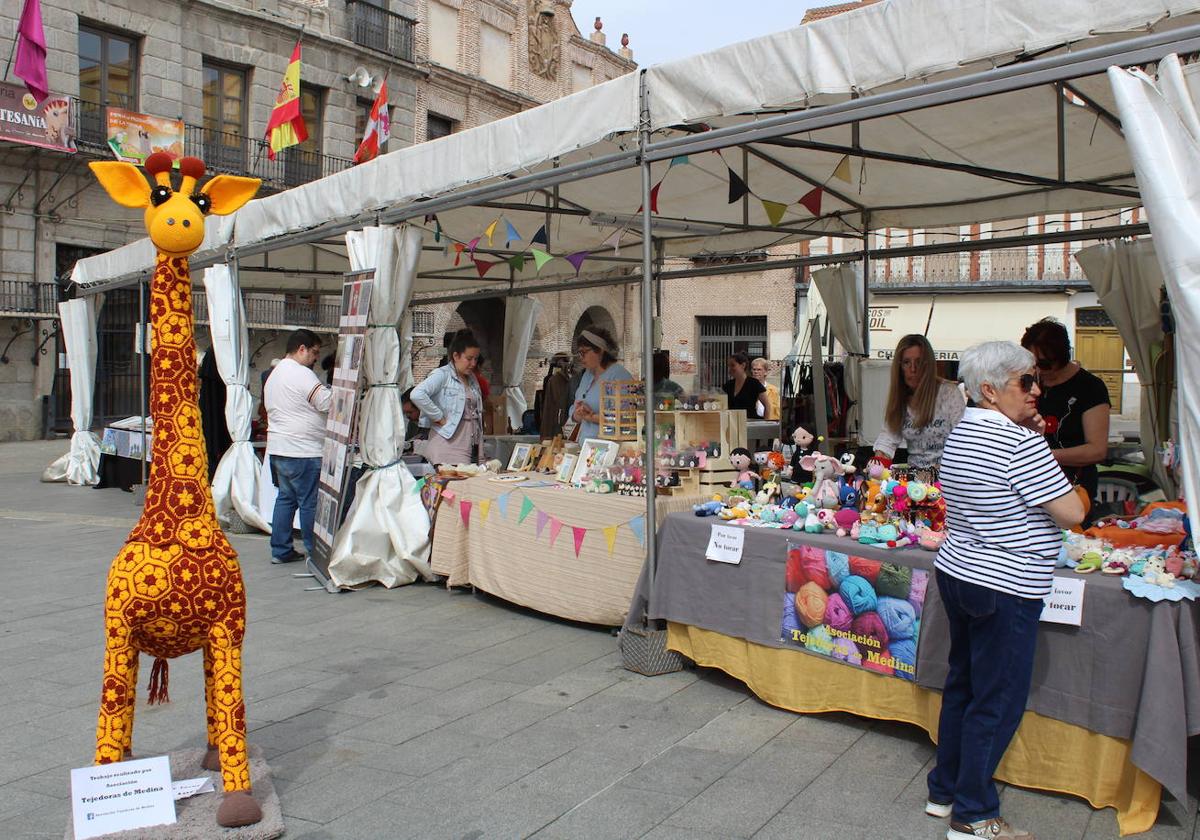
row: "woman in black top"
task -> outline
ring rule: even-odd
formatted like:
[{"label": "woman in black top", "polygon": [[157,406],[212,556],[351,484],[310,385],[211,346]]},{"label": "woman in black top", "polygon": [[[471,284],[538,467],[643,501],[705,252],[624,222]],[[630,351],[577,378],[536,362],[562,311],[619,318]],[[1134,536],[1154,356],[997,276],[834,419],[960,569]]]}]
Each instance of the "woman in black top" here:
[{"label": "woman in black top", "polygon": [[728,408],[732,410],[743,409],[749,419],[758,419],[758,412],[756,405],[762,404],[764,417],[769,409],[767,391],[761,382],[750,375],[750,357],[744,352],[738,352],[729,356],[727,365],[730,378],[722,387],[728,398]]},{"label": "woman in black top", "polygon": [[1040,379],[1039,411],[1046,423],[1045,436],[1053,454],[1069,480],[1087,491],[1090,500],[1095,501],[1098,481],[1096,465],[1107,458],[1110,408],[1111,403],[1106,384],[1071,358],[1071,347],[1065,325],[1047,317],[1031,325],[1024,334],[1020,343],[1034,355]]}]

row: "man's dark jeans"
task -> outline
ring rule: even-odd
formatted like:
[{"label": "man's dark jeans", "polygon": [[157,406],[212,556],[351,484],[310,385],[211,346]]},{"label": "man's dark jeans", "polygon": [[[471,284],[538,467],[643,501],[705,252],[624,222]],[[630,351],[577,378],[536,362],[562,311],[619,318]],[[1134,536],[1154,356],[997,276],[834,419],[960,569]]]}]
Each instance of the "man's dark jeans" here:
[{"label": "man's dark jeans", "polygon": [[305,547],[310,557],[313,550],[313,527],[315,515],[316,498],[322,458],[305,458],[271,455],[272,474],[278,490],[273,513],[270,545],[272,556],[276,558],[287,558],[293,551],[292,527],[297,509],[299,511],[302,536]]},{"label": "man's dark jeans", "polygon": [[952,820],[969,823],[999,816],[999,797],[992,776],[1021,721],[1029,691],[1042,601],[1018,597],[954,578],[939,570],[935,574],[949,625],[951,644],[940,718],[936,766],[928,776],[929,799],[938,803],[953,803]]}]

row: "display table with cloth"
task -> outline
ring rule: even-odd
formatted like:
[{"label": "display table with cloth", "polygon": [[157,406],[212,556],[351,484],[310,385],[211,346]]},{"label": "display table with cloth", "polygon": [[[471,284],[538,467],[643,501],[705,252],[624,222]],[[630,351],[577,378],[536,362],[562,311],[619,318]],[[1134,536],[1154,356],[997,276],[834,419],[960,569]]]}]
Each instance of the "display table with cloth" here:
[{"label": "display table with cloth", "polygon": [[[498,482],[488,475],[448,482],[437,511],[431,559],[433,573],[448,577],[448,586],[470,585],[508,601],[560,618],[611,626],[622,625],[645,557],[645,498],[589,493],[562,485],[530,487]],[[699,499],[689,496],[657,497],[659,522],[668,513],[688,509]],[[553,476],[529,474],[531,482],[553,482]]]},{"label": "display table with cloth", "polygon": [[[1200,607],[1191,601],[1154,603],[1130,596],[1116,576],[1087,575],[1081,627],[1041,623],[1031,691],[1022,724],[997,771],[997,777],[1012,784],[1079,795],[1096,807],[1115,807],[1122,834],[1148,830],[1154,823],[1163,787],[1186,803],[1188,736],[1200,734]],[[658,566],[648,616],[668,621],[668,646],[701,664],[727,671],[772,705],[798,712],[844,711],[872,718],[902,720],[922,727],[935,739],[949,648],[947,623],[935,583],[930,578],[922,613],[915,683],[855,668],[781,642],[781,609],[789,541],[913,568],[933,569],[934,554],[916,549],[887,551],[831,536],[748,527],[739,566],[705,560],[713,519],[676,514],[666,518],[659,532]],[[647,580],[643,571],[629,615],[637,617],[646,606]],[[1066,569],[1060,575],[1080,578]]]}]

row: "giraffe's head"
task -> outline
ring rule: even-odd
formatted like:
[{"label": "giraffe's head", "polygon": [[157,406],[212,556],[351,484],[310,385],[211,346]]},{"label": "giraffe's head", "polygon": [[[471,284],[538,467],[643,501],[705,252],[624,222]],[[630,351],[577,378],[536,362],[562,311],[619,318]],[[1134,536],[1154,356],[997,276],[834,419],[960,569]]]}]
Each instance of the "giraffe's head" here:
[{"label": "giraffe's head", "polygon": [[112,199],[123,206],[145,209],[144,223],[151,240],[160,253],[175,257],[188,256],[199,247],[204,238],[204,217],[210,213],[224,215],[234,212],[252,198],[262,182],[258,179],[220,174],[209,180],[202,189],[196,186],[205,173],[205,164],[197,158],[185,157],[180,162],[181,182],[178,190],[173,190],[171,184],[172,159],[165,153],[157,152],[146,158],[145,167],[155,181],[150,185],[133,164],[115,161],[92,162],[88,165]]}]

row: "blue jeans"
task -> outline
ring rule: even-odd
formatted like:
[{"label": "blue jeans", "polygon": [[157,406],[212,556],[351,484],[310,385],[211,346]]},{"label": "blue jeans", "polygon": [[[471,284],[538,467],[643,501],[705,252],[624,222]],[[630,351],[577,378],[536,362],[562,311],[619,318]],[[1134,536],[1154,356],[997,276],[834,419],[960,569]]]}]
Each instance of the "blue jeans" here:
[{"label": "blue jeans", "polygon": [[271,455],[272,474],[278,490],[273,513],[270,545],[272,556],[278,558],[286,557],[294,550],[292,533],[295,514],[299,510],[302,536],[305,547],[311,557],[313,549],[313,531],[317,491],[322,459]]},{"label": "blue jeans", "polygon": [[992,777],[1023,716],[1030,686],[1042,601],[1018,597],[954,578],[938,570],[936,577],[950,632],[949,668],[943,693],[935,768],[928,775],[929,800],[939,803],[953,803],[952,820],[969,823],[999,816],[999,797]]}]

